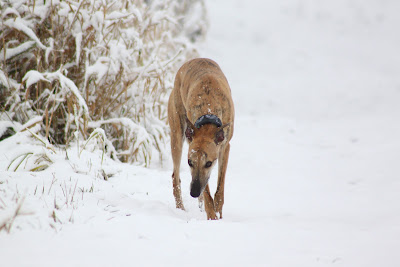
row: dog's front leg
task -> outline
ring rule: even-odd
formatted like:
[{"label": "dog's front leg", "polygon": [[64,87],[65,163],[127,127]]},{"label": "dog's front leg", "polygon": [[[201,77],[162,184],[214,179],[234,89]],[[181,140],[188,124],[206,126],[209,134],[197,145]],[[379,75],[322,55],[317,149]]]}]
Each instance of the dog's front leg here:
[{"label": "dog's front leg", "polygon": [[230,145],[228,142],[227,144],[222,147],[219,155],[218,162],[218,181],[217,188],[214,199],[214,204],[215,212],[220,214],[219,215],[221,219],[222,217],[222,210],[224,202],[224,194],[225,176],[229,157]]},{"label": "dog's front leg", "polygon": [[[172,176],[173,188],[173,193],[175,200],[176,204],[176,208],[184,210],[184,207],[181,194],[180,166],[182,153],[183,141],[183,128],[178,116],[170,116],[169,121],[171,132],[171,151],[173,162],[173,172]],[[174,113],[171,114],[175,115]]]},{"label": "dog's front leg", "polygon": [[180,170],[180,166],[182,150],[182,137],[179,138],[179,135],[176,139],[172,133],[171,138],[171,148],[172,152],[173,164],[174,165],[172,177],[173,185],[173,193],[175,200],[176,204],[176,208],[178,208],[184,210],[184,207],[181,194],[181,189]]},{"label": "dog's front leg", "polygon": [[216,215],[214,208],[214,203],[210,193],[209,187],[208,183],[203,193],[205,205],[205,209],[207,214],[207,219],[210,220],[217,220],[218,218]]}]

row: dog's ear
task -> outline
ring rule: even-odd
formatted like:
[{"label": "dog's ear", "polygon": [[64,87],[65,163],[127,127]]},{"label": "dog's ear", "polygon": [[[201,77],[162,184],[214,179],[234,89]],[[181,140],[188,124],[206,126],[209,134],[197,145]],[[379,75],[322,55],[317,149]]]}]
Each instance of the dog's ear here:
[{"label": "dog's ear", "polygon": [[186,116],[186,122],[187,126],[185,131],[185,135],[189,142],[192,142],[194,134],[195,128],[195,127]]},{"label": "dog's ear", "polygon": [[221,127],[220,126],[216,132],[215,136],[215,140],[214,140],[217,145],[218,145],[222,142],[223,142],[225,138],[225,134],[224,130],[225,128],[229,128],[230,123],[226,124]]}]

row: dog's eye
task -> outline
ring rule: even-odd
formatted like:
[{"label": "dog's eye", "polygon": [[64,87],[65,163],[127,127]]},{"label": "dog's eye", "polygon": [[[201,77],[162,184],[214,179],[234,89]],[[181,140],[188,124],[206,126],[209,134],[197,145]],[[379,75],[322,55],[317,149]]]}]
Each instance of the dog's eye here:
[{"label": "dog's eye", "polygon": [[212,166],[212,162],[210,161],[208,161],[205,166],[207,168],[208,168]]},{"label": "dog's eye", "polygon": [[188,161],[188,165],[191,167],[193,167],[193,165],[192,160],[189,159]]}]

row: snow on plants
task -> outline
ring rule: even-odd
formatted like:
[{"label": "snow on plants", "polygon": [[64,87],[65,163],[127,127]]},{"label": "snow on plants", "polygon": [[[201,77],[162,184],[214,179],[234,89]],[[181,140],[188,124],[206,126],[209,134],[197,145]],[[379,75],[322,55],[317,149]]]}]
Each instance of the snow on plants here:
[{"label": "snow on plants", "polygon": [[[185,1],[170,1],[166,0],[144,1],[123,0],[119,1],[104,0],[46,1],[42,0],[36,1],[29,0],[15,1],[1,0],[0,67],[0,104],[3,114],[2,119],[24,124],[37,115],[41,118],[38,134],[49,140],[53,144],[69,145],[73,141],[86,140],[96,128],[102,128],[109,141],[105,149],[114,159],[126,162],[142,162],[148,165],[155,150],[161,157],[167,140],[166,109],[167,96],[172,87],[175,70],[186,60],[197,55],[196,42],[204,36],[207,26],[204,4],[201,0]],[[186,16],[194,13],[198,15],[188,23]]]},{"label": "snow on plants", "polygon": [[[172,88],[175,71],[185,61],[197,55],[197,42],[202,39],[207,29],[206,13],[203,0],[183,1],[155,0],[151,1],[72,0],[66,1],[22,0],[18,1],[0,0],[1,17],[0,48],[0,148],[1,153],[0,169],[7,172],[0,177],[0,231],[10,232],[14,230],[32,228],[36,229],[51,228],[58,231],[64,224],[88,220],[87,212],[82,217],[79,208],[91,207],[94,213],[98,208],[99,197],[95,193],[106,190],[104,183],[116,173],[115,164],[122,162],[149,165],[154,153],[162,159],[168,139],[167,112],[166,106],[169,93]],[[196,14],[188,22],[188,14]]]}]

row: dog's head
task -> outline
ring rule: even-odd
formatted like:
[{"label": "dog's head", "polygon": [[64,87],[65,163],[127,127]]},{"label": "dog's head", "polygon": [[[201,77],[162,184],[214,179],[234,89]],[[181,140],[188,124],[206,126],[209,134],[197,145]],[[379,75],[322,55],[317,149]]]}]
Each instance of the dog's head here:
[{"label": "dog's head", "polygon": [[213,124],[205,124],[198,128],[193,125],[188,119],[187,121],[187,127],[185,133],[187,139],[189,143],[188,161],[191,171],[192,179],[190,191],[191,196],[197,198],[204,190],[209,180],[212,169],[216,165],[221,145],[225,139],[225,131],[228,125],[229,124],[219,127]]}]

